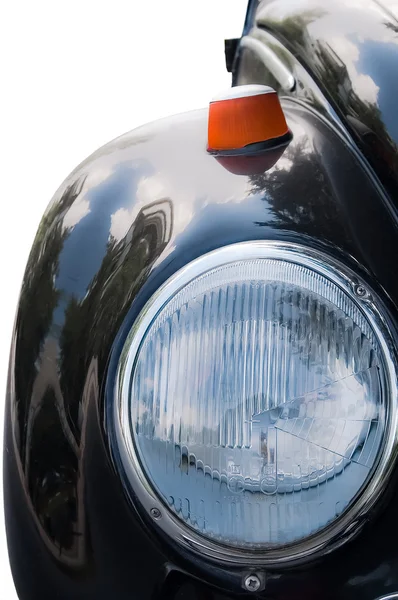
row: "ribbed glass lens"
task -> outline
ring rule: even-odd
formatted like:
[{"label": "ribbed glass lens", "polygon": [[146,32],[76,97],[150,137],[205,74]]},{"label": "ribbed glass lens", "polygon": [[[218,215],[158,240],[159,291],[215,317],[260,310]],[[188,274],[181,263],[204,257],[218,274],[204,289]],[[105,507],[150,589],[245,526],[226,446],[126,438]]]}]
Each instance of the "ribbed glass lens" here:
[{"label": "ribbed glass lens", "polygon": [[296,542],[323,529],[346,510],[368,479],[382,447],[386,414],[381,350],[370,325],[358,306],[336,284],[310,269],[285,260],[247,259],[214,268],[187,284],[169,299],[143,334],[130,376],[128,414],[135,451],[150,485],[162,500],[184,523],[212,540],[244,549],[264,549]]}]

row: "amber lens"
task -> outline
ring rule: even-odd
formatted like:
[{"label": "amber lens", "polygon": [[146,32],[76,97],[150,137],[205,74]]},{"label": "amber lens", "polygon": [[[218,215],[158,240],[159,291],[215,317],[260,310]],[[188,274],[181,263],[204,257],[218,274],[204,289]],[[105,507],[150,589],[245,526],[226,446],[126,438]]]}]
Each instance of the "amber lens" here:
[{"label": "amber lens", "polygon": [[288,127],[276,92],[267,92],[267,93],[211,102],[209,108],[208,133],[208,150],[229,150],[242,148],[248,145],[280,137],[288,133]]}]

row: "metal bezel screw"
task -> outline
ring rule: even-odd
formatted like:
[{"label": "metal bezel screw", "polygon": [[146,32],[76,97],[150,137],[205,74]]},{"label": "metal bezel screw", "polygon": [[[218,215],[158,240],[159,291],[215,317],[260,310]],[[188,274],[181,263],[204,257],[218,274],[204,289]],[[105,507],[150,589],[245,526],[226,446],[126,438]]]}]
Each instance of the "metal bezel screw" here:
[{"label": "metal bezel screw", "polygon": [[261,585],[261,581],[259,577],[255,574],[251,574],[247,576],[246,577],[244,581],[244,586],[246,590],[252,592],[256,592],[260,589]]},{"label": "metal bezel screw", "polygon": [[158,508],[154,507],[155,508],[151,508],[150,513],[153,519],[157,520],[161,518],[161,512]]},{"label": "metal bezel screw", "polygon": [[366,289],[363,285],[359,284],[355,286],[354,290],[357,296],[361,297],[365,297],[369,294],[368,293]]}]

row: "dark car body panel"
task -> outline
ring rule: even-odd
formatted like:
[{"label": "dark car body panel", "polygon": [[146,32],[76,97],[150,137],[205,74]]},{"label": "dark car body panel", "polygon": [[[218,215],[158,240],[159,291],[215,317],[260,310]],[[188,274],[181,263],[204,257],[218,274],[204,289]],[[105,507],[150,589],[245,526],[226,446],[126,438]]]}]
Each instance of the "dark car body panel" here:
[{"label": "dark car body panel", "polygon": [[[113,401],[112,391],[117,362],[127,333],[146,301],[172,274],[192,260],[216,248],[239,241],[272,239],[295,242],[324,251],[345,263],[374,288],[390,317],[393,336],[398,296],[395,254],[398,236],[398,218],[393,200],[395,174],[385,178],[362,139],[357,139],[347,123],[350,108],[341,106],[342,99],[334,94],[320,70],[308,98],[292,93],[281,101],[293,139],[276,165],[266,172],[248,176],[232,174],[206,152],[207,110],[200,110],[147,125],[106,145],[76,169],[58,190],[41,223],[25,273],[12,342],[7,399],[4,464],[6,521],[10,558],[20,599],[132,600],[223,600],[254,595],[242,592],[243,571],[209,563],[164,539],[152,523],[148,523],[126,488],[109,445],[106,409]],[[267,569],[265,589],[261,594],[264,598],[330,598],[371,600],[398,589],[397,511],[398,491],[393,479],[381,505],[355,539],[323,557],[290,568]],[[302,59],[316,75],[309,55],[304,57],[299,40],[288,39],[282,22],[289,18],[286,2],[264,7],[275,12],[272,36],[286,43],[299,62],[295,75],[299,79]],[[384,107],[379,109],[380,134],[387,149],[396,148]],[[249,35],[257,11],[250,9],[245,29]]]},{"label": "dark car body panel", "polygon": [[[398,95],[397,65],[398,61],[398,22],[388,7],[383,6],[383,2],[371,1],[349,3],[344,0],[319,0],[291,2],[278,0],[267,0],[263,2],[250,2],[244,33],[248,36],[256,27],[271,34],[274,39],[298,61],[295,67],[300,82],[300,67],[304,67],[305,76],[310,75],[311,86],[316,85],[330,104],[336,119],[342,122],[382,180],[395,202],[398,195],[398,126],[396,116],[396,99]],[[313,94],[309,89],[307,78],[297,86],[291,95],[311,102]]]}]

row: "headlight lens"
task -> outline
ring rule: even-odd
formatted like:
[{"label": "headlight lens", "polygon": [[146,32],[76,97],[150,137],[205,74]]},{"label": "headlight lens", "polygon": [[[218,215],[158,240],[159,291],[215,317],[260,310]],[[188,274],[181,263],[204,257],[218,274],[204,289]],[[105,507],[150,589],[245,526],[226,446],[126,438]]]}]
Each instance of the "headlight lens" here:
[{"label": "headlight lens", "polygon": [[319,535],[333,536],[330,527],[343,522],[348,513],[363,508],[372,487],[379,486],[388,469],[388,457],[395,439],[394,369],[382,325],[364,288],[355,293],[355,283],[325,257],[293,245],[259,242],[229,246],[194,261],[166,283],[142,311],[125,344],[119,372],[115,415],[121,456],[134,491],[148,511],[155,505],[160,524],[170,533],[173,527],[182,532],[182,537],[199,534],[202,546],[221,552],[227,546],[237,552],[271,554],[313,539],[313,548],[320,544]]}]

